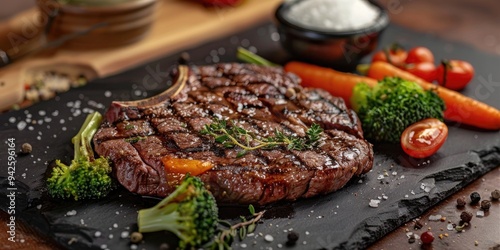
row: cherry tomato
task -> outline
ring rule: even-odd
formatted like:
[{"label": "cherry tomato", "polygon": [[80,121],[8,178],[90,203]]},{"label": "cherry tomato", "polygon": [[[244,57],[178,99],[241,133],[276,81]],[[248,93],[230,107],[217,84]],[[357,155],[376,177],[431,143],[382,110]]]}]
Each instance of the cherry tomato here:
[{"label": "cherry tomato", "polygon": [[431,244],[434,240],[435,238],[432,232],[428,231],[426,231],[421,234],[420,238],[422,242],[422,243],[427,244]]},{"label": "cherry tomato", "polygon": [[410,64],[406,65],[406,66],[405,70],[411,73],[416,76],[420,77],[428,82],[433,82],[436,78],[436,67],[433,63],[429,62],[421,62],[423,63]]},{"label": "cherry tomato", "polygon": [[416,158],[425,158],[430,156],[437,152],[444,143],[447,137],[448,133],[448,129],[446,125],[438,119],[433,118],[429,118],[415,123],[406,128],[402,133],[400,141],[402,149],[410,156]]},{"label": "cherry tomato", "polygon": [[[389,48],[379,51],[375,53],[372,59],[372,62],[381,61],[388,62],[396,66],[401,68],[404,67],[406,58],[407,58],[407,51],[402,48],[402,47],[395,45],[394,45]],[[389,60],[387,59],[387,55],[389,56]]]},{"label": "cherry tomato", "polygon": [[425,47],[413,47],[408,53],[408,55],[405,61],[408,64],[415,64],[419,63],[426,62],[434,63],[434,57],[433,53],[427,48]]},{"label": "cherry tomato", "polygon": [[440,85],[449,89],[456,90],[460,90],[464,88],[472,79],[474,75],[474,70],[473,66],[469,63],[465,61],[459,60],[451,60],[447,61],[443,61],[440,66],[437,67],[436,74],[437,80]]}]

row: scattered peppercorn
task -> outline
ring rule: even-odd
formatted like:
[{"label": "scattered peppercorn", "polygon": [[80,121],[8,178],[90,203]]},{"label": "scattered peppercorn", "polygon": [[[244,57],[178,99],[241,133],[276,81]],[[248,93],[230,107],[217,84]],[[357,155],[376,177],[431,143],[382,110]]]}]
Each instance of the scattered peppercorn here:
[{"label": "scattered peppercorn", "polygon": [[426,231],[421,234],[420,238],[422,242],[422,243],[427,244],[429,244],[433,242],[434,240],[434,236],[431,231]]},{"label": "scattered peppercorn", "polygon": [[287,236],[287,240],[286,244],[287,246],[291,246],[295,245],[299,238],[299,234],[293,231],[289,231],[291,232],[288,232]]},{"label": "scattered peppercorn", "polygon": [[130,236],[130,241],[133,243],[140,243],[142,241],[143,237],[142,233],[138,232],[133,232]]},{"label": "scattered peppercorn", "polygon": [[462,221],[463,222],[467,223],[470,222],[473,216],[471,212],[465,211],[463,211],[460,216],[460,217]]},{"label": "scattered peppercorn", "polygon": [[471,204],[478,204],[481,199],[480,194],[478,192],[474,192],[470,194]]},{"label": "scattered peppercorn", "polygon": [[416,229],[420,229],[424,226],[423,225],[418,219],[416,222],[415,220],[414,227]]},{"label": "scattered peppercorn", "polygon": [[457,199],[457,207],[458,207],[460,208],[465,206],[466,204],[465,198],[464,197],[460,197],[458,198]]},{"label": "scattered peppercorn", "polygon": [[491,206],[491,202],[488,200],[485,200],[481,201],[481,209],[485,211],[488,211]]},{"label": "scattered peppercorn", "polygon": [[492,190],[491,197],[494,201],[495,200],[499,200],[500,198],[500,190],[497,189],[493,191]]},{"label": "scattered peppercorn", "polygon": [[27,143],[23,143],[21,147],[21,152],[24,154],[30,154],[32,152],[32,148],[31,144]]}]

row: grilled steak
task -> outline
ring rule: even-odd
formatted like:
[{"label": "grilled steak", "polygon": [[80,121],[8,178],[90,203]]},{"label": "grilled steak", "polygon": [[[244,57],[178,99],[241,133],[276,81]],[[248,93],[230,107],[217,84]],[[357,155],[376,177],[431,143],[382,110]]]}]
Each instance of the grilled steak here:
[{"label": "grilled steak", "polygon": [[[372,146],[363,138],[360,124],[355,113],[346,107],[344,101],[322,90],[299,87],[300,79],[278,67],[266,67],[244,64],[218,64],[206,66],[190,66],[180,88],[168,91],[160,96],[139,102],[113,102],[106,115],[106,119],[94,137],[94,143],[97,154],[110,158],[114,165],[114,173],[121,184],[133,193],[163,197],[168,195],[180,181],[182,175],[167,172],[162,161],[165,157],[199,160],[212,163],[214,167],[199,175],[220,203],[265,204],[281,200],[292,200],[324,194],[340,189],[355,175],[365,173],[371,169],[373,162]],[[210,136],[199,133],[204,127],[217,119],[227,120],[257,135],[272,135],[277,131],[303,138],[307,129],[314,123],[323,127],[322,140],[319,146],[310,150],[289,150],[285,147],[253,150],[238,158],[238,148],[226,148]],[[183,73],[178,69],[174,75]]]}]

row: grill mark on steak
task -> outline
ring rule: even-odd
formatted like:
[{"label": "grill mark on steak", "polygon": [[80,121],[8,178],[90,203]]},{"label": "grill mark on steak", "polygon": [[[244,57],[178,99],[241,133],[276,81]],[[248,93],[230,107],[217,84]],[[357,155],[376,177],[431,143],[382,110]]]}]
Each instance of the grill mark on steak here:
[{"label": "grill mark on steak", "polygon": [[[240,64],[217,64],[190,68],[186,86],[175,96],[167,99],[161,104],[147,107],[121,106],[117,102],[110,106],[106,120],[93,138],[97,154],[110,158],[114,165],[114,173],[121,184],[131,191],[142,195],[167,196],[181,180],[182,176],[166,172],[161,160],[164,156],[213,162],[214,168],[199,175],[220,203],[265,204],[282,200],[294,200],[329,193],[342,187],[355,175],[365,173],[371,169],[373,162],[372,146],[363,138],[360,124],[355,113],[349,110],[341,98],[333,97],[323,90],[302,88],[297,84],[301,81],[295,75],[283,72],[283,68]],[[213,122],[215,118],[226,119],[256,135],[264,137],[273,136],[276,129],[286,134],[303,137],[308,127],[315,123],[323,127],[324,131],[321,145],[312,150],[298,151],[281,147],[270,150],[253,150],[240,158],[236,157],[239,149],[228,149],[216,143],[212,137],[199,134],[204,126]],[[140,140],[134,141],[129,139],[140,136]],[[288,95],[292,88],[294,95]]]}]

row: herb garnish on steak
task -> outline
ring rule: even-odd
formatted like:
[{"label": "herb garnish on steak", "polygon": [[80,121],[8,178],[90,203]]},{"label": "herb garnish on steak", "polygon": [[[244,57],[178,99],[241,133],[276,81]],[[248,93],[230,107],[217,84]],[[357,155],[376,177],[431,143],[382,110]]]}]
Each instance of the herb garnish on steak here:
[{"label": "herb garnish on steak", "polygon": [[[342,187],[355,175],[365,173],[371,169],[373,162],[372,145],[365,140],[356,114],[348,108],[341,98],[333,97],[324,90],[303,88],[299,85],[300,81],[294,74],[286,73],[279,67],[266,67],[247,64],[219,64],[204,66],[179,67],[177,84],[159,96],[137,102],[114,102],[108,110],[105,121],[94,137],[95,148],[98,154],[109,158],[114,164],[114,172],[119,182],[130,191],[144,195],[167,196],[183,177],[179,174],[167,172],[161,159],[189,159],[212,163],[213,167],[199,176],[220,203],[265,204],[281,200],[292,200],[329,193]],[[307,138],[307,130],[316,123],[323,131],[321,141],[315,148],[302,150],[288,149],[285,145],[248,151],[243,155],[237,155],[242,149],[238,147],[226,148],[212,136],[202,134],[203,129],[218,120],[225,120],[253,134],[263,137],[276,137],[276,131],[295,138]]]},{"label": "herb garnish on steak", "polygon": [[299,150],[312,149],[320,143],[320,135],[323,131],[319,125],[313,124],[306,131],[306,137],[299,137],[295,135],[287,135],[281,131],[276,129],[274,132],[274,136],[264,137],[256,135],[237,125],[231,122],[230,127],[225,120],[214,119],[216,121],[208,125],[205,125],[200,134],[202,134],[214,136],[215,142],[220,143],[226,148],[232,148],[237,147],[241,148],[236,157],[240,157],[244,155],[249,151],[260,149],[271,149],[283,146],[290,150]]}]

